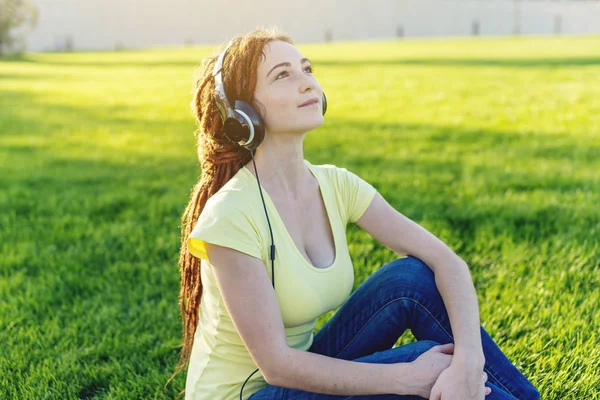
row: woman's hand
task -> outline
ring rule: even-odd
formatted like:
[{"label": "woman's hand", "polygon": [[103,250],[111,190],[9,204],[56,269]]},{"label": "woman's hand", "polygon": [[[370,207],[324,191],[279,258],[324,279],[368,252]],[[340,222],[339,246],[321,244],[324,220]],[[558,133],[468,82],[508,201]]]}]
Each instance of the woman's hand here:
[{"label": "woman's hand", "polygon": [[[456,385],[458,381],[465,382],[465,369],[461,363],[452,364],[454,348],[454,343],[445,344],[436,346],[421,354],[418,358],[411,362],[413,374],[413,378],[406,392],[397,394],[413,394],[428,399],[444,400],[467,399],[480,399],[476,397],[462,397],[461,392],[453,392],[455,386],[462,387],[462,384]],[[479,370],[478,373],[478,383],[482,385],[487,379],[487,374]],[[439,393],[437,397],[433,397],[435,393]]]},{"label": "woman's hand", "polygon": [[487,381],[487,374],[479,368],[472,368],[457,362],[453,362],[448,368],[441,372],[437,380],[431,389],[430,400],[453,400],[457,399],[466,400],[484,400],[485,396],[491,393],[491,389],[483,384]]}]

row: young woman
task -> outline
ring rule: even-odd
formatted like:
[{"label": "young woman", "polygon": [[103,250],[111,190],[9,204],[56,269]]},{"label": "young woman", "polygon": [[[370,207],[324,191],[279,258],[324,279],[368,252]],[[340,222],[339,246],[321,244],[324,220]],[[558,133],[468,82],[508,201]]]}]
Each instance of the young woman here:
[{"label": "young woman", "polygon": [[[322,125],[327,100],[312,70],[312,63],[295,47],[290,37],[274,29],[257,29],[233,39],[224,51],[204,60],[191,105],[198,121],[198,152],[203,173],[182,216],[181,279],[180,301],[184,331],[179,371],[187,366],[186,399],[414,399],[539,399],[538,391],[501,351],[480,324],[476,293],[467,264],[439,239],[391,207],[371,184],[344,168],[330,164],[314,165],[303,158],[303,143],[306,133]],[[352,293],[354,273],[346,239],[347,223],[355,223],[394,252],[405,255],[382,266]],[[320,331],[313,333],[318,316],[342,306]],[[391,348],[406,329],[411,329],[417,341],[407,345]]]}]

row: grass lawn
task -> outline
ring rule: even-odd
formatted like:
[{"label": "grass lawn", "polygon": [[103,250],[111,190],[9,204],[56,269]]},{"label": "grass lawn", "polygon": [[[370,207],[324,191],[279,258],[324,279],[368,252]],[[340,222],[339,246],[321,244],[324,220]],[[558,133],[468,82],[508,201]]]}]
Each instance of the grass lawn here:
[{"label": "grass lawn", "polygon": [[[369,181],[398,210],[439,237],[469,264],[477,291],[482,324],[518,368],[539,388],[543,399],[600,399],[600,59],[600,37],[466,38],[297,45],[313,62],[316,76],[326,92],[329,106],[324,125],[306,136],[304,157],[314,164],[329,163],[345,167]],[[162,390],[178,359],[180,337],[178,252],[180,215],[200,174],[193,134],[195,126],[190,107],[193,69],[214,46],[182,48],[157,48],[144,51],[30,54],[0,62],[0,399],[173,398],[184,388],[185,374],[181,374]],[[353,225],[348,227],[349,246],[356,270],[355,287],[382,264],[399,257]],[[333,311],[318,318],[317,330],[333,315]],[[414,341],[409,330],[396,345]]]}]

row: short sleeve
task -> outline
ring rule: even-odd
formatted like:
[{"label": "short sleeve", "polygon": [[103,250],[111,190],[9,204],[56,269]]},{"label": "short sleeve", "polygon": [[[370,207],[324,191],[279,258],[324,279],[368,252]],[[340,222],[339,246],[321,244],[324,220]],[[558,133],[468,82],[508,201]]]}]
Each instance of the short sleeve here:
[{"label": "short sleeve", "polygon": [[336,167],[337,175],[337,180],[338,190],[342,197],[345,208],[346,221],[354,223],[363,215],[377,192],[376,188],[353,172],[347,170],[346,168]]},{"label": "short sleeve", "polygon": [[231,248],[257,258],[262,259],[262,242],[257,228],[248,209],[230,197],[215,193],[207,202],[201,214],[187,239],[187,247],[189,252],[196,257],[208,260],[205,246],[207,242],[225,247]]}]

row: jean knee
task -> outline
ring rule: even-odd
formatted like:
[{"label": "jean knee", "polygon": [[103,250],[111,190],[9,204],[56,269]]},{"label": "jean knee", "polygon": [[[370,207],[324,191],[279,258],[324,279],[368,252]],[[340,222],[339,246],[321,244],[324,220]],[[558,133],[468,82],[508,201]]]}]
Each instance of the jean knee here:
[{"label": "jean knee", "polygon": [[384,305],[391,301],[402,297],[406,297],[420,301],[439,295],[432,270],[421,259],[411,256],[396,259],[385,264],[370,275],[355,293],[352,294],[351,298],[361,297],[368,301],[376,300],[378,304]]},{"label": "jean knee", "polygon": [[385,265],[382,269],[384,269],[386,275],[391,273],[394,277],[401,276],[402,281],[409,282],[414,282],[420,285],[435,285],[435,277],[431,268],[427,264],[417,257],[408,255],[410,256],[399,258]]}]

